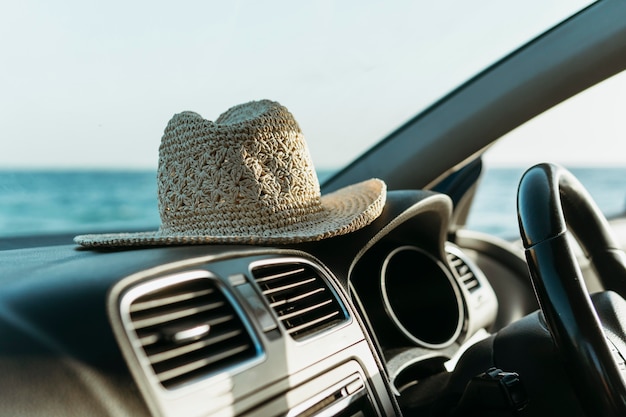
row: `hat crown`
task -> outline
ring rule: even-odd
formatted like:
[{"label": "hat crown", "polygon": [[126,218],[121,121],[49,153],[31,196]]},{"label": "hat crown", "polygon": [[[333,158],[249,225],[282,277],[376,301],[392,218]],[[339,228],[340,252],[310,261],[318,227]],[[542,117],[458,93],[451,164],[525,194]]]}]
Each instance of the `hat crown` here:
[{"label": "hat crown", "polygon": [[383,181],[375,178],[345,187],[321,197],[317,178],[303,134],[291,113],[278,103],[266,100],[235,106],[224,113],[214,122],[206,120],[195,112],[184,112],[176,115],[169,121],[162,138],[159,150],[158,191],[161,225],[158,231],[83,235],[74,237],[75,242],[87,247],[110,246],[204,244],[210,243],[281,244],[315,241],[345,234],[359,229],[369,224],[381,214],[386,200],[386,186]]},{"label": "hat crown", "polygon": [[[219,228],[259,234],[265,221],[263,217],[281,213],[281,218],[298,222],[301,212],[315,212],[320,205],[320,188],[304,137],[292,114],[284,107],[275,102],[264,100],[235,106],[224,113],[214,123],[193,112],[185,112],[175,115],[166,126],[159,151],[158,186],[160,215],[162,223],[161,230],[179,233],[187,232],[199,224],[213,228],[215,233],[220,234]],[[190,216],[196,219],[190,222]]]}]

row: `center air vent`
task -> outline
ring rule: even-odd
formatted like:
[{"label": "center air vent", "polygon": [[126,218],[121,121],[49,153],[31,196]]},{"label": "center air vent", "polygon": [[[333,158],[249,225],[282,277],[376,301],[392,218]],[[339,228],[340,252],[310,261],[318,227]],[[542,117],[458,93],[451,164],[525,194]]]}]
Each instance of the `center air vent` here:
[{"label": "center air vent", "polygon": [[252,273],[267,300],[290,335],[297,340],[337,325],[347,319],[345,311],[319,270],[308,263],[283,263],[260,266],[253,269]]},{"label": "center air vent", "polygon": [[162,386],[171,389],[183,384],[230,368],[255,358],[258,354],[258,348],[241,319],[227,298],[204,270],[164,278],[136,288],[130,291],[125,298],[132,298],[124,313],[129,321],[127,329],[138,354],[147,362]]}]

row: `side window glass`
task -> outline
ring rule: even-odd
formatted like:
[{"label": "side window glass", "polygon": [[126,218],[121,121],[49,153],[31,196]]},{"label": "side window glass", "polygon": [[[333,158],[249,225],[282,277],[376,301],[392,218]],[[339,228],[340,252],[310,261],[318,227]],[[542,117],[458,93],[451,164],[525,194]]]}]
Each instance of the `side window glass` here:
[{"label": "side window glass", "polygon": [[623,72],[573,97],[538,116],[504,136],[485,154],[484,163],[485,171],[468,219],[467,228],[496,235],[506,239],[513,239],[519,236],[516,213],[516,201],[517,185],[524,171],[535,163],[550,162],[561,164],[571,170],[586,188],[607,217],[616,217],[626,212],[626,116],[626,72]]}]

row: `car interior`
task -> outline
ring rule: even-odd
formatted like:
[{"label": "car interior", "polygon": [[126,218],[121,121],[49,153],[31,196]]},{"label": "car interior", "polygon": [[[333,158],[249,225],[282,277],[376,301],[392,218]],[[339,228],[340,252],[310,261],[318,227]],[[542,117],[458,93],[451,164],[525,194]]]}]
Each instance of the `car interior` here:
[{"label": "car interior", "polygon": [[370,178],[380,178],[388,185],[383,212],[367,226],[346,234],[309,242],[266,244],[195,244],[82,247],[73,242],[74,233],[5,238],[0,246],[0,414],[14,416],[369,416],[618,416],[626,414],[626,328],[623,322],[626,292],[626,229],[621,219],[607,221],[572,173],[551,162],[529,168],[518,188],[519,238],[511,241],[465,228],[484,168],[482,156],[501,136],[563,101],[626,69],[626,1],[599,1],[500,60],[397,129],[385,139],[321,184],[322,195]]}]

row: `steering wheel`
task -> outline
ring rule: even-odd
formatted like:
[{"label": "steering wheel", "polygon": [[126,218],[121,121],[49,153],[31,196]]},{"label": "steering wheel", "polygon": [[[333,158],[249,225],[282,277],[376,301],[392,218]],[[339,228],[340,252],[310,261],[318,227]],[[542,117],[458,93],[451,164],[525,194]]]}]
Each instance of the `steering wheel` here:
[{"label": "steering wheel", "polygon": [[[622,340],[615,343],[608,339],[598,315],[603,309],[594,307],[586,288],[578,263],[567,236],[568,225],[585,253],[589,256],[601,282],[612,300],[608,309],[626,309],[626,257],[612,236],[608,223],[586,190],[570,172],[561,167],[551,164],[540,164],[529,169],[522,177],[518,191],[518,220],[534,289],[552,337],[569,373],[572,385],[584,409],[589,415],[626,416],[626,369],[622,355],[626,355],[622,322],[614,333]],[[619,311],[613,311],[606,315],[619,320]]]}]

